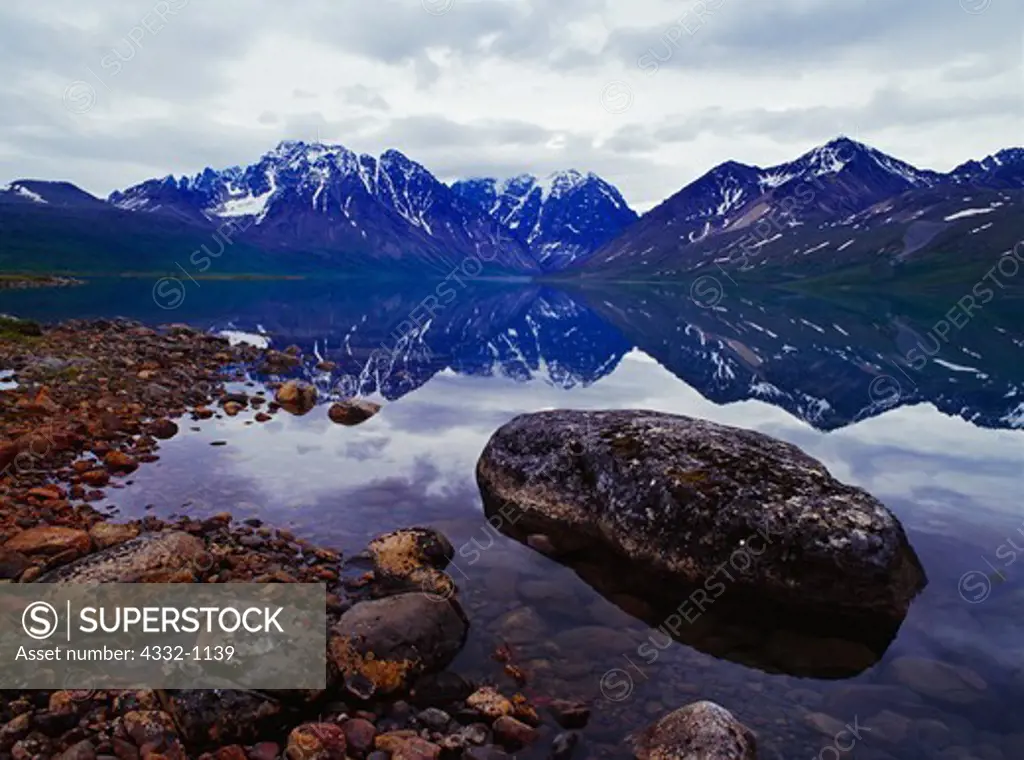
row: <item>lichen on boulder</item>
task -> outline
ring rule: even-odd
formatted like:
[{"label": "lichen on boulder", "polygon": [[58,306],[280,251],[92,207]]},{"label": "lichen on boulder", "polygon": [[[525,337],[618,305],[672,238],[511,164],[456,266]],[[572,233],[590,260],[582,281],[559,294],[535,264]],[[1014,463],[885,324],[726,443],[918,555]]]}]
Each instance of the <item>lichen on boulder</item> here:
[{"label": "lichen on boulder", "polygon": [[328,633],[328,657],[334,680],[343,682],[356,677],[368,679],[375,693],[386,694],[408,691],[418,676],[443,669],[463,647],[469,624],[456,604],[447,600],[439,600],[424,593],[406,593],[379,599],[360,602],[344,613]]},{"label": "lichen on boulder", "polygon": [[897,517],[864,490],[836,481],[822,464],[794,446],[759,433],[692,418],[648,411],[554,411],[519,416],[494,433],[477,463],[477,478],[488,514],[510,507],[519,512],[516,534],[545,534],[559,547],[597,550],[624,563],[635,574],[659,579],[662,589],[677,584],[701,585],[743,551],[750,561],[729,580],[729,595],[741,593],[823,612],[901,622],[913,597],[926,585],[925,575]]},{"label": "lichen on boulder", "polygon": [[443,534],[428,528],[408,528],[378,536],[368,544],[368,552],[373,560],[379,589],[385,593],[417,590],[445,599],[451,598],[455,590],[455,584],[451,577],[443,571],[454,555],[454,548]]},{"label": "lichen on boulder", "polygon": [[703,701],[690,704],[665,716],[633,738],[634,755],[640,760],[757,760],[757,747],[755,735],[727,710],[714,702]]}]

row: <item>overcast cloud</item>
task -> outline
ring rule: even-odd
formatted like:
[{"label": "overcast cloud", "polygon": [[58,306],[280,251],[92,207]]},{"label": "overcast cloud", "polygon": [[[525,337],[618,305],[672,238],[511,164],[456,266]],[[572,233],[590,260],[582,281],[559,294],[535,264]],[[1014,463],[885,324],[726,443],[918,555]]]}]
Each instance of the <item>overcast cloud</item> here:
[{"label": "overcast cloud", "polygon": [[924,168],[947,170],[960,162],[1024,142],[1024,4],[1016,0],[748,0],[297,0],[3,0],[0,9],[0,185],[17,178],[67,179],[98,195],[153,177],[251,162],[283,138],[337,142],[370,154],[397,147],[447,181],[464,176],[542,174],[565,167],[594,171],[616,184],[635,208],[647,209],[723,160],[763,164],[780,163],[843,132]]}]

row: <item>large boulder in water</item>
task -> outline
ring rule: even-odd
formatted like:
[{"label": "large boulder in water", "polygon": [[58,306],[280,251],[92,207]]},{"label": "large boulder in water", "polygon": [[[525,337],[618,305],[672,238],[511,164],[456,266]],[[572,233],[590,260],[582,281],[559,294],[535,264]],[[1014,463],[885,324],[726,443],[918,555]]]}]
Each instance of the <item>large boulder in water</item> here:
[{"label": "large boulder in water", "polygon": [[866,621],[901,622],[913,598],[926,583],[924,572],[897,518],[867,492],[835,480],[823,465],[794,446],[759,433],[681,416],[647,411],[551,411],[517,417],[493,434],[477,464],[477,478],[488,513],[502,512],[506,531],[520,537],[544,533],[562,553],[586,551],[624,564],[633,576],[657,583],[652,587],[672,591],[682,585],[703,586],[705,606],[724,593],[792,605],[819,615],[842,615]]}]

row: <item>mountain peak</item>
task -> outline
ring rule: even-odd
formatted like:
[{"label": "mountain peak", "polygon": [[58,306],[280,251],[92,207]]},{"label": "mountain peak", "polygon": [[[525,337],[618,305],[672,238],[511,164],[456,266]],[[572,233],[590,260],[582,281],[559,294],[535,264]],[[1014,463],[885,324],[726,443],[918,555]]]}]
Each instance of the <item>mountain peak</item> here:
[{"label": "mountain peak", "polygon": [[24,202],[46,206],[101,206],[103,202],[70,182],[27,179],[15,179],[9,185],[0,185],[0,202]]},{"label": "mountain peak", "polygon": [[841,133],[836,137],[827,142],[823,147],[840,148],[845,148],[847,147],[867,151],[873,150],[869,146],[853,138]]},{"label": "mountain peak", "polygon": [[555,171],[536,183],[540,189],[542,202],[546,201],[549,197],[560,197],[572,191],[584,182],[583,174],[574,169]]},{"label": "mountain peak", "polygon": [[593,172],[583,173],[575,169],[563,169],[539,178],[531,174],[521,174],[502,180],[490,178],[476,178],[453,183],[452,190],[462,200],[490,216],[525,243],[547,270],[556,270],[589,255],[637,219],[637,215],[628,206],[618,190]]}]

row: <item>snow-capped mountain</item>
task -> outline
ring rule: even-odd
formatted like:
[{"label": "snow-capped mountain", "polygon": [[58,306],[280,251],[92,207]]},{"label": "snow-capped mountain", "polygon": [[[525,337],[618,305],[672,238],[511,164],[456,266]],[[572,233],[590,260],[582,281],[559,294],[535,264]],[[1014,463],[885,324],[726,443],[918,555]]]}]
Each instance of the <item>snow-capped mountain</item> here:
[{"label": "snow-capped mountain", "polygon": [[34,204],[55,207],[103,207],[102,201],[68,182],[59,182],[19,179],[5,186],[0,186],[0,203]]},{"label": "snow-capped mountain", "polygon": [[1017,188],[1024,187],[1024,148],[1009,148],[978,161],[969,161],[955,168],[949,175],[952,180],[958,184],[973,185],[994,188]]},{"label": "snow-capped mountain", "polygon": [[207,169],[195,176],[148,181],[111,195],[110,202],[124,210],[171,214],[199,222],[220,223],[233,220],[249,241],[269,248],[320,254],[340,253],[374,262],[426,264],[437,270],[450,270],[470,256],[479,258],[472,270],[489,267],[496,273],[539,271],[536,260],[516,238],[507,234],[493,219],[463,201],[422,166],[393,149],[376,158],[340,146],[286,140],[251,165],[220,170]]},{"label": "snow-capped mountain", "polygon": [[[720,165],[666,200],[619,237],[593,255],[581,269],[587,274],[646,274],[656,279],[680,276],[711,265],[746,270],[764,267],[785,269],[784,279],[799,275],[808,262],[819,272],[882,256],[896,257],[896,262],[921,249],[943,232],[961,208],[978,205],[977,199],[963,193],[964,184],[985,195],[984,206],[994,209],[1020,207],[1014,195],[1024,189],[1019,148],[1006,150],[982,162],[968,163],[948,174],[922,170],[852,139],[841,137],[810,151],[791,162],[766,168],[730,162]],[[991,245],[1003,245],[1001,237]]]},{"label": "snow-capped mountain", "polygon": [[636,227],[593,259],[594,264],[617,258],[636,248],[635,240],[647,238],[647,233],[669,227],[675,246],[698,242],[711,234],[751,227],[764,217],[782,213],[780,224],[787,227],[800,226],[810,217],[838,217],[863,210],[877,202],[916,187],[929,187],[939,181],[941,175],[920,170],[867,146],[847,138],[838,138],[805,154],[794,161],[766,168],[730,161],[716,167],[672,196],[646,215]]},{"label": "snow-capped mountain", "polygon": [[[284,141],[249,165],[204,170],[193,176],[152,179],[100,200],[68,183],[18,179],[0,190],[0,242],[9,261],[73,271],[158,271],[175,265],[182,250],[219,249],[218,231],[230,222],[231,244],[246,252],[222,263],[225,271],[294,274],[393,271],[446,275],[461,266],[467,276],[532,275],[564,270],[571,275],[636,279],[693,278],[699,269],[732,269],[766,283],[852,271],[873,279],[941,265],[951,281],[964,276],[964,264],[1015,249],[1024,219],[1024,148],[1010,148],[943,174],[918,168],[843,136],[786,163],[765,168],[729,161],[692,182],[639,220],[615,188],[597,175],[565,170],[541,179],[525,174],[507,180],[469,179],[446,186],[425,168],[394,149],[376,157],[356,153],[340,145]],[[217,254],[193,258],[208,268]]]},{"label": "snow-capped mountain", "polygon": [[581,262],[596,250],[616,237],[638,218],[617,189],[594,173],[583,174],[573,169],[554,173],[542,179],[526,174],[503,180],[482,178],[459,181],[452,185],[453,192],[469,204],[488,214],[528,246],[546,271],[558,271],[575,262]]}]

